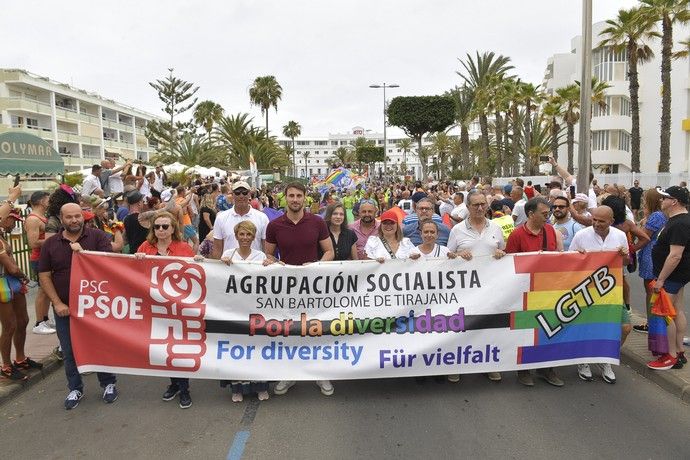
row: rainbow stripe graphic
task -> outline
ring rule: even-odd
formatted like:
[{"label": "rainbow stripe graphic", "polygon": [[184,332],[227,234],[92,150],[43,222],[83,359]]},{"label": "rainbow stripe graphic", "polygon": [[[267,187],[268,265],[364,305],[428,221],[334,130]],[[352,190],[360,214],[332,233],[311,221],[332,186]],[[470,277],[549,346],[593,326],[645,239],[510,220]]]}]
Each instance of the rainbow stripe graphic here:
[{"label": "rainbow stripe graphic", "polygon": [[[534,333],[533,345],[518,347],[517,364],[526,364],[592,357],[620,358],[621,320],[623,304],[622,259],[614,253],[602,252],[578,256],[560,257],[556,255],[537,254],[516,256],[514,260],[516,273],[530,273],[530,291],[523,294],[523,310],[511,313],[510,323],[513,330],[532,329]],[[582,293],[574,293],[572,301],[563,303],[568,315],[574,314],[572,307],[577,300],[581,311],[574,319],[566,324],[558,319],[555,307],[563,295],[570,293],[602,267],[606,267],[610,276],[615,280],[615,286],[602,296],[591,281],[586,288],[593,302],[587,307]],[[562,325],[562,329],[550,337],[538,320],[539,313],[552,326]]]}]

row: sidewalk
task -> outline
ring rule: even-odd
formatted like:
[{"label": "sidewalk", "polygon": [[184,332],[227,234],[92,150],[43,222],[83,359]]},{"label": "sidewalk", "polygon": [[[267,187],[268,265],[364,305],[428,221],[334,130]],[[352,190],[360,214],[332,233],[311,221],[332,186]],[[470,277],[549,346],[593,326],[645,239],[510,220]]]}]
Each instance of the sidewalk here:
[{"label": "sidewalk", "polygon": [[[621,353],[621,364],[627,364],[634,370],[666,391],[678,397],[684,401],[690,403],[690,363],[680,370],[655,371],[647,368],[646,363],[654,359],[647,347],[647,335],[633,331],[629,335]],[[45,335],[32,334],[31,329],[35,322],[34,300],[36,293],[36,288],[31,288],[27,297],[27,307],[29,312],[30,322],[27,332],[26,353],[33,359],[44,364],[44,369],[31,372],[28,380],[22,383],[14,382],[4,378],[0,378],[0,405],[16,394],[27,389],[61,367],[61,363],[53,353],[53,349],[58,345],[57,334]],[[643,323],[643,318],[633,313],[633,324]]]}]

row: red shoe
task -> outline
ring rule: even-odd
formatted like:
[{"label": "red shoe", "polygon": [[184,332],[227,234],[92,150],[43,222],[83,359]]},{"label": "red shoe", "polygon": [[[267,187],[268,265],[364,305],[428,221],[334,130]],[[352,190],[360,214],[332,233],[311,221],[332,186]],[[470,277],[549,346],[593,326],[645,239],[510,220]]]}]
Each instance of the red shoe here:
[{"label": "red shoe", "polygon": [[666,354],[653,361],[647,363],[647,367],[651,369],[658,370],[668,370],[672,368],[677,362],[677,358],[672,357],[670,354]]}]

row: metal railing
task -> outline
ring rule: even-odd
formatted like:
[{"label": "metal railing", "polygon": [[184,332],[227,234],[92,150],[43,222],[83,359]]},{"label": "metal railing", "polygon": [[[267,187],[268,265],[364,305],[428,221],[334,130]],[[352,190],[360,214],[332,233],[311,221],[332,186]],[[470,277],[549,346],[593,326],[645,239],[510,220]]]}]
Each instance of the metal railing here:
[{"label": "metal railing", "polygon": [[[37,276],[31,273],[29,260],[30,261],[31,248],[29,246],[23,222],[17,221],[15,228],[11,233],[6,235],[6,239],[10,245],[14,259],[24,274],[30,277],[32,280],[37,281]],[[21,212],[22,217],[26,218],[29,213],[27,208],[23,208]]]}]

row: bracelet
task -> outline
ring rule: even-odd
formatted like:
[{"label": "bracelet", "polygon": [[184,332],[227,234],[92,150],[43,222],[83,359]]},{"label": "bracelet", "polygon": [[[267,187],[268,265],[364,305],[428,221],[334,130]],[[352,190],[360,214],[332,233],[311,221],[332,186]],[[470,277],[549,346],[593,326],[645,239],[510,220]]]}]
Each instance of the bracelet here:
[{"label": "bracelet", "polygon": [[11,207],[15,206],[14,205],[14,201],[7,199],[3,201],[3,205],[5,203],[9,205]]}]

